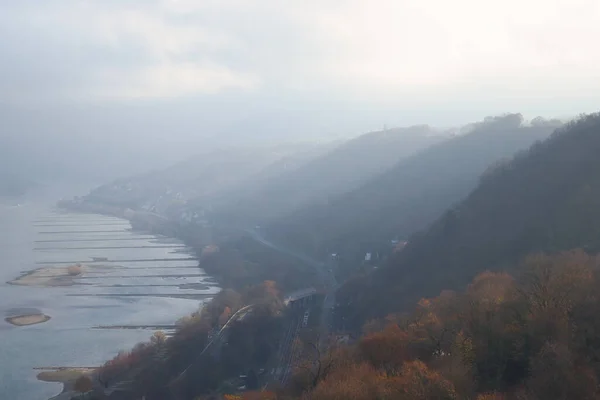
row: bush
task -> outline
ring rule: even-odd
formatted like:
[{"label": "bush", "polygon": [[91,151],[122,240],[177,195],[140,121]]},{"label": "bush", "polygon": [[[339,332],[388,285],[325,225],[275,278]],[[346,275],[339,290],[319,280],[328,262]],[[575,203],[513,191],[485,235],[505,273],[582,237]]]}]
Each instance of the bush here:
[{"label": "bush", "polygon": [[74,386],[75,391],[82,393],[84,393],[92,390],[93,388],[93,383],[90,377],[86,375],[82,375],[75,381]]},{"label": "bush", "polygon": [[79,264],[75,265],[72,265],[67,268],[67,271],[70,276],[75,276],[80,275],[83,271],[82,266]]}]

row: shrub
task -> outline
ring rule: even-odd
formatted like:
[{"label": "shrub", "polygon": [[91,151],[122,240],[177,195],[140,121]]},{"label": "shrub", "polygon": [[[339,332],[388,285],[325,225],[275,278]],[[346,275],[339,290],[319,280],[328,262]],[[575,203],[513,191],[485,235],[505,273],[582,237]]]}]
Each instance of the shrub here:
[{"label": "shrub", "polygon": [[75,391],[83,393],[90,391],[93,389],[93,383],[90,377],[86,375],[82,375],[75,381],[74,386]]},{"label": "shrub", "polygon": [[67,266],[67,271],[70,276],[75,276],[80,275],[83,271],[82,266],[79,264],[75,264],[77,265],[72,265],[68,267]]}]

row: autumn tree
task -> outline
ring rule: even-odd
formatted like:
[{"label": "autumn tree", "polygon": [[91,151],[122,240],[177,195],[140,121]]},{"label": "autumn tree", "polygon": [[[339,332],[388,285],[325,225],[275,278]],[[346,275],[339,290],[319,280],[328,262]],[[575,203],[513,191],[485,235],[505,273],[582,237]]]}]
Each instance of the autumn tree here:
[{"label": "autumn tree", "polygon": [[386,391],[382,384],[386,377],[366,362],[351,365],[343,369],[337,370],[331,374],[316,387],[312,392],[305,394],[302,398],[305,400],[370,400],[378,398],[382,398]]},{"label": "autumn tree", "polygon": [[328,345],[320,347],[312,342],[306,342],[296,339],[292,347],[292,360],[294,371],[289,387],[294,393],[299,394],[306,390],[312,390],[323,380],[336,369],[342,369],[354,363],[356,356],[349,347],[339,346],[332,341]]},{"label": "autumn tree", "polygon": [[392,373],[402,367],[402,364],[413,356],[409,351],[409,337],[407,333],[394,324],[388,326],[382,331],[370,334],[362,338],[358,345],[360,352],[364,359],[376,368],[381,368],[388,373]]},{"label": "autumn tree", "polygon": [[82,375],[75,381],[74,386],[74,390],[78,392],[84,393],[92,390],[94,386],[93,385],[92,379],[87,375]]},{"label": "autumn tree", "polygon": [[232,315],[232,311],[230,307],[226,306],[223,311],[219,317],[218,322],[218,326],[221,327],[225,325],[228,320],[231,316]]},{"label": "autumn tree", "polygon": [[531,375],[526,384],[528,394],[532,400],[543,400],[547,399],[566,400],[575,399],[588,400],[596,399],[598,394],[598,381],[592,370],[577,365],[572,354],[568,348],[562,344],[547,342],[537,356],[533,358],[531,368]]},{"label": "autumn tree", "polygon": [[579,249],[554,256],[539,254],[528,257],[523,264],[525,272],[521,280],[521,292],[527,303],[532,330],[531,335],[536,338],[538,345],[537,350],[546,341],[550,340],[567,341],[570,333],[569,320],[572,311],[576,305],[584,301],[593,294],[593,289],[594,276],[592,271],[596,268],[597,260]]},{"label": "autumn tree", "polygon": [[415,360],[404,364],[398,376],[392,377],[385,384],[392,395],[390,398],[399,398],[409,400],[427,400],[431,399],[446,400],[458,399],[457,394],[452,384],[437,372],[430,369],[421,361]]}]

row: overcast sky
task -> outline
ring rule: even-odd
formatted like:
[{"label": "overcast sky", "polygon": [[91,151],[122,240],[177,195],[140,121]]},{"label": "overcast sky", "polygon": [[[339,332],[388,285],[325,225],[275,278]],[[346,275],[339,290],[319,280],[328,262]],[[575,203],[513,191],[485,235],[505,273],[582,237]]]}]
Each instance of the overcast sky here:
[{"label": "overcast sky", "polygon": [[522,112],[527,116],[564,116],[594,111],[600,103],[600,3],[596,0],[350,0],[346,1],[310,0],[51,0],[0,0],[0,117],[4,122],[0,135],[44,140],[111,150],[117,142],[127,149],[139,147],[147,154],[161,150],[172,158],[210,143],[258,140],[306,139],[351,135],[389,125],[424,124],[451,125],[505,112]]}]

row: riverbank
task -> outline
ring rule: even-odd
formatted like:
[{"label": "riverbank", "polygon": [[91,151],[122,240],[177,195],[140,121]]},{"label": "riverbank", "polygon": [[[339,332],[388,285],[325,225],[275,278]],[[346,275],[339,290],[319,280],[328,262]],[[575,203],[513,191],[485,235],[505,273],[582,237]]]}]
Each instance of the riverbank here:
[{"label": "riverbank", "polygon": [[40,367],[34,369],[43,371],[37,374],[36,378],[40,381],[51,383],[59,383],[63,385],[63,389],[60,393],[48,400],[66,400],[70,399],[79,392],[76,391],[76,382],[83,377],[89,377],[98,369],[94,367]]},{"label": "riverbank", "polygon": [[[58,206],[69,211],[101,214],[126,219],[130,222],[133,229],[176,238],[180,240],[193,250],[201,268],[209,275],[216,279],[220,286],[240,290],[249,285],[259,284],[267,280],[276,281],[281,291],[288,292],[311,286],[319,285],[320,281],[314,275],[314,269],[307,267],[306,263],[280,251],[271,249],[248,235],[244,229],[232,227],[226,228],[209,225],[198,225],[179,222],[155,213],[85,201],[62,201]],[[216,248],[215,252],[205,252],[210,246]]]}]

